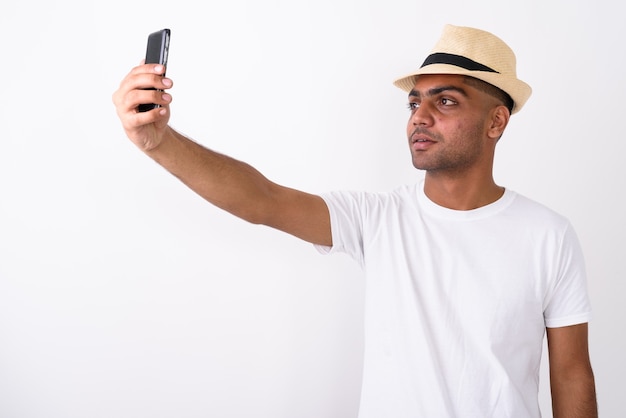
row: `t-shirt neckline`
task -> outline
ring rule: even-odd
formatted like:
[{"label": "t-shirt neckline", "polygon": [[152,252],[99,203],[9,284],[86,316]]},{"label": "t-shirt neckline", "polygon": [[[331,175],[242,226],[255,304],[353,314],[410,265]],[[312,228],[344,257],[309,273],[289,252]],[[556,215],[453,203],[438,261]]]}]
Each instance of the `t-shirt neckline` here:
[{"label": "t-shirt neckline", "polygon": [[418,203],[422,210],[431,215],[438,218],[461,221],[481,219],[492,216],[500,212],[509,206],[517,194],[506,187],[502,196],[497,200],[487,205],[475,209],[467,210],[457,210],[444,207],[437,204],[430,199],[424,192],[424,179],[418,184],[417,193]]}]

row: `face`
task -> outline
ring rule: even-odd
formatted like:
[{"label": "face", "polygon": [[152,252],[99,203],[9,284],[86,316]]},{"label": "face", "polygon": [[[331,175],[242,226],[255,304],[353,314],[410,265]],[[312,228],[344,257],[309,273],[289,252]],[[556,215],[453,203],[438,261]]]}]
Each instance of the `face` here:
[{"label": "face", "polygon": [[492,111],[497,105],[492,97],[465,83],[463,76],[453,75],[423,75],[418,78],[413,90],[409,94],[409,104],[410,116],[407,128],[407,132],[413,163],[416,168],[430,172],[455,172],[462,173],[480,164],[491,164],[495,142],[490,140],[490,135],[494,135],[489,129]]}]

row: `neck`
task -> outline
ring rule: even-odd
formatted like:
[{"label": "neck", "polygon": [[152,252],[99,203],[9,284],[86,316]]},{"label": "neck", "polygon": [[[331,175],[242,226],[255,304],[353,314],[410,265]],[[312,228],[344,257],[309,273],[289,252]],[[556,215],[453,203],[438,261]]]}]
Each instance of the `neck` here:
[{"label": "neck", "polygon": [[429,199],[440,206],[455,210],[470,210],[482,207],[492,203],[501,198],[504,192],[504,188],[495,183],[491,174],[477,178],[470,176],[461,176],[457,177],[430,172],[427,171],[424,184],[424,192]]}]

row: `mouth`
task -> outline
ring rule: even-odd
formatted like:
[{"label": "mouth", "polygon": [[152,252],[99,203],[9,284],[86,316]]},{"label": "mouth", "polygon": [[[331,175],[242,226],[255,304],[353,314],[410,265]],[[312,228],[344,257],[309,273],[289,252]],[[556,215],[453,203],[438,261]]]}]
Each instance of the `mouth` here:
[{"label": "mouth", "polygon": [[412,145],[419,144],[433,144],[437,141],[434,141],[427,136],[422,134],[415,134],[411,136],[411,143]]},{"label": "mouth", "polygon": [[433,145],[437,143],[425,135],[415,134],[411,136],[411,145],[413,149],[418,151],[425,150],[429,148]]}]

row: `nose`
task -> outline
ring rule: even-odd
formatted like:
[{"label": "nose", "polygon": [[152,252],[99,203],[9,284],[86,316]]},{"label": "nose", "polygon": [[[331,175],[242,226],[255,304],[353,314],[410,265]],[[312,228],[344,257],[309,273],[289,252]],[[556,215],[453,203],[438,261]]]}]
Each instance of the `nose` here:
[{"label": "nose", "polygon": [[423,100],[421,104],[417,108],[412,111],[410,119],[410,123],[414,126],[422,125],[423,126],[429,126],[433,123],[433,119],[432,110],[427,100]]}]

